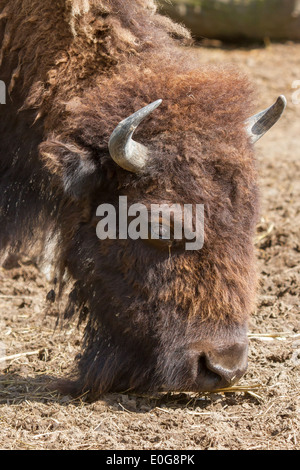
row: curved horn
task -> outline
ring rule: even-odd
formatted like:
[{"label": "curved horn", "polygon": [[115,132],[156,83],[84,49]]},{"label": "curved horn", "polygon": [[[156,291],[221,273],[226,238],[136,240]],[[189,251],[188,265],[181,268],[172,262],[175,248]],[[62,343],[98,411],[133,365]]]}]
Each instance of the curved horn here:
[{"label": "curved horn", "polygon": [[287,105],[287,101],[285,97],[281,95],[274,104],[265,110],[257,114],[246,120],[245,125],[251,141],[253,143],[257,142],[275,123],[279,120]]},{"label": "curved horn", "polygon": [[108,144],[111,157],[119,166],[128,171],[136,173],[140,172],[144,167],[148,159],[148,151],[146,147],[132,139],[132,135],[141,122],[157,108],[162,102],[162,100],[157,100],[133,114],[121,122],[119,124],[112,133]]}]

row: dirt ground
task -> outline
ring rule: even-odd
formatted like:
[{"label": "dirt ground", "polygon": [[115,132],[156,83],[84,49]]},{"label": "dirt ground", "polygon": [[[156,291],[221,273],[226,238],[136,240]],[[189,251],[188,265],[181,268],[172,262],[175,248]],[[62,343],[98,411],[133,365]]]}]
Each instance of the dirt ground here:
[{"label": "dirt ground", "polygon": [[197,47],[193,52],[196,61],[215,63],[232,62],[247,72],[256,85],[258,110],[268,106],[282,93],[288,98],[288,108],[283,118],[256,146],[260,175],[262,202],[261,220],[257,229],[256,243],[261,282],[257,310],[251,319],[249,369],[237,388],[229,393],[218,393],[199,396],[188,394],[174,394],[143,397],[132,395],[110,394],[95,403],[87,403],[83,398],[75,400],[48,390],[45,384],[69,370],[75,356],[80,350],[81,334],[73,323],[64,329],[55,328],[57,318],[55,312],[45,315],[45,297],[50,288],[44,275],[29,261],[24,260],[18,268],[0,268],[0,356],[21,354],[0,364],[0,449],[34,449],[179,450],[225,449],[232,450],[295,450],[300,448],[299,384],[300,350],[300,105],[292,102],[293,82],[300,79],[300,45],[289,43],[264,47],[226,48],[216,45],[212,47]]}]

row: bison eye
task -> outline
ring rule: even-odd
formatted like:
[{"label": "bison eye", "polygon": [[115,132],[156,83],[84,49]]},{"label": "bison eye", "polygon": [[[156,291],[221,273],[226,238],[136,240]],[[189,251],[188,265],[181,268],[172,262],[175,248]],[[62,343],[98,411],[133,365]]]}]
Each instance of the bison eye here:
[{"label": "bison eye", "polygon": [[152,245],[158,248],[166,250],[170,250],[170,248],[177,250],[181,250],[185,245],[185,240],[183,234],[183,230],[182,223],[178,223],[175,219],[173,214],[167,216],[160,214],[159,216],[151,214],[148,220],[148,233],[146,241]]},{"label": "bison eye", "polygon": [[148,230],[148,242],[154,246],[158,248],[164,249],[168,250],[174,243],[174,232],[173,225],[165,221],[159,220],[161,221],[153,221],[149,223]]},{"label": "bison eye", "polygon": [[172,237],[171,230],[171,226],[160,223],[151,223],[149,227],[149,234],[151,239],[156,240],[166,240],[171,241]]}]

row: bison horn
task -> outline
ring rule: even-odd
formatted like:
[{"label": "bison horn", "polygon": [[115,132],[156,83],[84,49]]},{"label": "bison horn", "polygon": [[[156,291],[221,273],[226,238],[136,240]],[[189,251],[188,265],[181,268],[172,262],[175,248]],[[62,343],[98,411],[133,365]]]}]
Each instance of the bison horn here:
[{"label": "bison horn", "polygon": [[109,142],[109,149],[111,157],[119,166],[128,171],[139,173],[144,168],[148,158],[148,149],[143,145],[133,140],[132,135],[141,122],[157,108],[162,102],[162,100],[158,100],[154,102],[136,112],[121,122],[120,122],[111,135]]},{"label": "bison horn", "polygon": [[250,139],[253,144],[259,140],[279,119],[284,111],[286,107],[287,101],[285,97],[281,95],[274,104],[265,110],[260,112],[257,114],[246,120],[245,125]]}]

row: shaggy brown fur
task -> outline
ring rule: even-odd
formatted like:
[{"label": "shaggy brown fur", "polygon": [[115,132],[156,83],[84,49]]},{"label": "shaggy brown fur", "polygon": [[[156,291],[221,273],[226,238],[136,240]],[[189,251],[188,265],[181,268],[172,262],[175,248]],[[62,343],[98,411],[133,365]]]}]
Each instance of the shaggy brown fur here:
[{"label": "shaggy brown fur", "polygon": [[[0,199],[1,249],[16,248],[26,241],[51,235],[58,238],[60,247],[55,260],[61,278],[66,271],[75,283],[66,313],[67,318],[78,311],[81,319],[87,319],[84,354],[80,360],[78,379],[71,385],[74,393],[90,390],[94,397],[107,390],[168,388],[173,389],[201,389],[195,378],[198,372],[191,368],[187,351],[191,344],[196,344],[200,355],[207,341],[218,349],[245,340],[247,317],[253,308],[256,284],[252,240],[257,214],[256,174],[252,151],[242,124],[249,115],[251,88],[245,77],[230,68],[200,67],[190,59],[188,50],[176,44],[190,41],[188,31],[157,14],[153,0],[43,0],[0,0],[0,79],[6,82],[8,89],[7,106],[1,106]],[[96,207],[103,202],[117,204],[119,195],[126,195],[129,202],[205,204],[205,245],[199,252],[187,252],[179,245],[170,250],[141,241],[121,240],[99,241],[96,236]],[[122,170],[110,159],[107,142],[117,123],[140,108],[161,97],[164,102],[136,132],[135,139],[152,149],[151,160],[144,172],[138,176]]]}]

